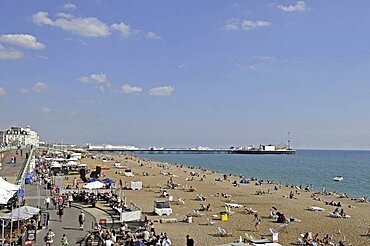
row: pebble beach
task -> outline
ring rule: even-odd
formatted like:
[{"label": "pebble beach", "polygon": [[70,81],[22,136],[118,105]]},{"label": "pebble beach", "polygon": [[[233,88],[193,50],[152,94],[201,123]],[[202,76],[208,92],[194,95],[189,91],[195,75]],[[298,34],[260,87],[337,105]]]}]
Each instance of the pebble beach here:
[{"label": "pebble beach", "polygon": [[[240,184],[241,177],[227,175],[199,168],[157,162],[140,158],[135,156],[114,154],[116,155],[106,155],[110,161],[104,163],[98,158],[84,158],[81,162],[87,164],[92,171],[97,165],[106,166],[110,170],[102,170],[102,175],[116,181],[116,187],[119,188],[119,179],[129,185],[131,181],[143,181],[143,190],[122,189],[127,203],[133,202],[142,209],[144,215],[155,223],[156,232],[166,232],[171,239],[173,245],[185,245],[186,235],[193,237],[197,245],[219,245],[232,242],[240,238],[251,237],[258,239],[262,237],[273,239],[269,229],[279,232],[279,244],[284,245],[293,245],[298,243],[298,238],[307,232],[317,233],[321,239],[327,234],[332,237],[334,242],[344,241],[348,244],[357,245],[370,245],[370,238],[367,234],[370,223],[370,206],[368,202],[355,201],[348,198],[341,198],[336,194],[323,194],[284,184],[278,184],[271,181],[254,180],[247,184]],[[158,216],[153,213],[153,204],[155,200],[169,199],[170,195],[174,199],[170,203],[174,214],[167,216]],[[350,218],[334,218],[330,216],[336,207],[328,203],[339,203]],[[270,210],[284,214],[291,222],[285,224],[278,223],[270,215]],[[220,212],[225,212],[225,203],[241,205],[237,208],[231,208],[226,221],[220,221]],[[119,162],[128,169],[133,171],[135,177],[127,177],[123,175],[123,169],[117,169],[113,167],[115,162]],[[221,237],[217,235],[217,227],[225,228],[232,235],[227,237]],[[254,225],[254,213],[258,213],[262,219],[258,232]],[[160,219],[177,219],[175,223],[160,223]],[[309,207],[322,207],[325,211],[309,211]],[[176,183],[176,188],[172,189],[167,186],[168,182]],[[183,220],[190,215],[192,216],[192,224]],[[69,179],[64,181],[66,185],[71,184],[74,174]],[[164,190],[168,193],[169,197],[160,197]],[[81,186],[84,182],[76,175]],[[208,205],[210,210],[201,210]],[[293,194],[294,198],[289,198],[289,194]],[[256,186],[256,182],[262,184]],[[202,201],[199,197],[205,197]]]}]

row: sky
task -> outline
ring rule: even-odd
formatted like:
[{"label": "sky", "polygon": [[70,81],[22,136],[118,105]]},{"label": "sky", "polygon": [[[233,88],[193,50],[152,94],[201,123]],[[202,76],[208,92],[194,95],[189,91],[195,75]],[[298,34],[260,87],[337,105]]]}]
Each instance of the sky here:
[{"label": "sky", "polygon": [[166,0],[114,1],[102,0],[66,1],[2,0],[0,10],[0,130],[14,125],[29,126],[38,131],[42,141],[83,144],[105,144],[168,147],[182,147],[203,146],[223,147],[286,143],[289,132],[293,148],[336,149],[370,149],[370,68],[370,2],[337,0],[320,1],[262,0],[257,1],[239,0]]}]

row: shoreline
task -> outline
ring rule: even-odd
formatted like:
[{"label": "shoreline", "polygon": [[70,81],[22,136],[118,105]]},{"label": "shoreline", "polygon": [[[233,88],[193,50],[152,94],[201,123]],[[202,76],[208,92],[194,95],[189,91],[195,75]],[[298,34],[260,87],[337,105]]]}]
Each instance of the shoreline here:
[{"label": "shoreline", "polygon": [[[353,195],[350,191],[346,190],[343,191],[343,188],[339,187],[339,190],[342,190],[342,192],[337,192],[338,189],[332,188],[331,187],[330,192],[326,186],[322,186],[316,183],[310,182],[312,183],[305,183],[289,182],[285,180],[281,180],[277,181],[276,179],[271,179],[271,177],[263,177],[263,178],[256,176],[249,176],[238,174],[234,172],[228,173],[217,170],[207,167],[198,166],[181,163],[168,161],[164,161],[152,159],[148,158],[146,154],[144,158],[142,155],[133,154],[138,158],[142,158],[147,159],[151,161],[158,162],[163,162],[168,164],[177,165],[181,165],[191,168],[189,167],[194,168],[205,169],[213,172],[218,173],[226,174],[230,176],[231,175],[238,178],[242,176],[250,179],[252,178],[256,178],[260,180],[268,180],[272,181],[281,185],[295,186],[300,187],[303,189],[307,186],[312,187],[316,187],[310,191],[317,192],[322,192],[322,188],[324,187],[328,194],[329,193],[340,195],[344,195],[348,198],[355,201],[361,199],[370,197],[370,194],[358,194]],[[334,183],[335,185],[335,181],[331,181]],[[353,150],[349,150],[347,151],[351,151]],[[337,150],[332,150],[335,151]]]},{"label": "shoreline", "polygon": [[[198,243],[202,242],[206,245],[216,245],[234,241],[246,233],[257,238],[264,236],[270,238],[269,227],[277,231],[280,224],[269,218],[269,210],[273,207],[286,214],[288,218],[297,218],[303,222],[289,222],[288,234],[281,232],[279,241],[282,245],[286,245],[297,242],[299,235],[308,231],[317,232],[322,236],[326,233],[334,234],[339,241],[345,234],[352,245],[366,245],[367,238],[357,236],[364,233],[370,221],[370,217],[367,212],[370,204],[357,202],[344,198],[340,198],[330,195],[318,195],[320,200],[316,200],[311,196],[316,192],[308,192],[294,188],[265,183],[257,186],[253,180],[250,184],[240,184],[238,175],[228,176],[228,181],[223,181],[223,174],[203,168],[192,167],[179,164],[165,163],[150,160],[139,156],[125,155],[108,155],[104,152],[103,156],[112,156],[115,160],[104,163],[97,159],[83,159],[82,162],[87,163],[92,170],[97,165],[112,167],[115,161],[119,161],[135,173],[135,177],[126,177],[119,173],[117,169],[104,170],[103,175],[117,181],[121,179],[128,183],[132,181],[143,181],[143,189],[139,191],[123,190],[128,202],[132,201],[137,204],[152,221],[158,221],[162,218],[177,218],[178,223],[155,223],[157,232],[167,232],[173,242],[173,246],[184,244],[185,235],[190,234]],[[154,200],[162,199],[159,192],[164,188],[175,200],[170,204],[174,211],[171,216],[161,217],[152,214]],[[334,219],[327,216],[336,207],[325,204],[325,200],[329,201],[340,202],[352,217],[348,219]],[[238,203],[244,208],[234,209],[227,222],[213,218],[219,217],[219,213],[225,210],[225,203]],[[202,216],[193,218],[193,224],[181,222],[184,217],[200,207],[204,205],[211,204],[212,211],[202,211]],[[245,208],[250,208],[258,211],[262,217],[261,232],[254,231],[252,214],[247,214]],[[226,238],[215,236],[218,225],[233,233],[233,237]],[[315,213],[306,209],[311,206],[321,206],[328,211]],[[180,185],[175,189],[167,188],[166,184],[170,179]],[[207,197],[206,201],[198,201],[196,195]],[[297,198],[291,199],[287,198],[292,190]],[[187,187],[194,187],[194,192],[186,191]],[[185,204],[178,203],[179,198],[182,198]],[[209,220],[215,221],[214,225],[209,225]],[[231,197],[220,196],[223,192]],[[278,186],[278,190],[274,190],[274,186]],[[339,228],[342,235],[337,234]],[[232,185],[236,182],[237,186]]]}]

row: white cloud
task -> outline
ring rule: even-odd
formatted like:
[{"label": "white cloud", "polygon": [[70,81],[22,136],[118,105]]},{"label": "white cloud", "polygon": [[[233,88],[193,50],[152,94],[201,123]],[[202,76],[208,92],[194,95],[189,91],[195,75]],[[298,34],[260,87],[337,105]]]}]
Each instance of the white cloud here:
[{"label": "white cloud", "polygon": [[106,87],[110,87],[110,83],[109,82],[106,74],[104,73],[95,73],[97,74],[92,74],[88,76],[81,76],[78,80],[85,84],[91,84],[102,92],[104,92]]},{"label": "white cloud", "polygon": [[304,1],[297,1],[295,5],[287,5],[289,6],[278,5],[277,8],[285,12],[293,13],[294,12],[305,12],[306,10],[306,5]]},{"label": "white cloud", "polygon": [[150,31],[151,32],[148,32],[146,36],[148,39],[157,40],[161,39],[161,35],[160,37],[159,35],[155,33]]},{"label": "white cloud", "polygon": [[32,91],[36,92],[34,93],[39,93],[47,89],[48,87],[45,83],[41,82],[38,82],[34,84],[32,88]]},{"label": "white cloud", "polygon": [[25,55],[22,52],[13,48],[7,48],[3,47],[0,43],[0,60],[16,60],[21,58]]},{"label": "white cloud", "polygon": [[137,87],[129,85],[130,84],[126,84],[121,87],[121,91],[126,94],[133,94],[138,95],[142,92],[142,88],[141,87]]},{"label": "white cloud", "polygon": [[128,38],[128,37],[139,33],[141,31],[139,30],[132,29],[130,25],[123,22],[119,23],[120,24],[115,23],[111,25],[111,29],[120,33],[124,38]]},{"label": "white cloud", "polygon": [[250,30],[258,28],[270,26],[271,24],[270,22],[266,21],[256,20],[258,21],[248,20],[244,20],[240,21],[239,19],[235,18],[227,21],[226,28],[227,31],[239,31],[240,29],[245,30]]},{"label": "white cloud", "polygon": [[36,37],[32,36],[34,35],[24,34],[4,34],[0,36],[0,42],[7,43],[9,44],[18,46],[31,49],[44,49],[45,47],[45,45],[37,41]]},{"label": "white cloud", "polygon": [[75,4],[71,3],[66,3],[63,7],[64,9],[75,10],[77,8]]},{"label": "white cloud", "polygon": [[31,93],[30,92],[28,89],[22,88],[18,91],[20,91],[20,93],[25,94]]},{"label": "white cloud", "polygon": [[4,88],[2,87],[0,87],[0,96],[5,96],[6,94],[6,92]]},{"label": "white cloud", "polygon": [[73,17],[73,15],[67,13],[61,12],[59,13],[57,13],[56,16],[62,18],[68,19],[72,19]]},{"label": "white cloud", "polygon": [[185,67],[187,65],[185,64],[179,64],[178,63],[177,68],[181,69]]},{"label": "white cloud", "polygon": [[266,21],[262,21],[258,20],[258,21],[247,20],[243,20],[241,24],[241,28],[245,30],[250,30],[258,28],[270,26],[271,24],[271,23]]},{"label": "white cloud", "polygon": [[240,22],[238,19],[232,19],[228,20],[228,21],[226,25],[226,30],[229,31],[237,31],[239,30],[239,26]]},{"label": "white cloud", "polygon": [[94,17],[87,17],[83,18],[70,16],[59,17],[54,20],[49,17],[47,12],[42,12],[40,11],[32,16],[34,23],[40,25],[48,25],[57,27],[61,28],[66,31],[69,31],[77,35],[85,37],[102,37],[109,36],[110,32],[109,28],[105,23]]},{"label": "white cloud", "polygon": [[150,89],[148,92],[149,95],[156,96],[169,96],[174,92],[175,88],[171,86],[161,86],[163,87],[158,87]]},{"label": "white cloud", "polygon": [[48,113],[52,110],[51,109],[47,107],[43,107],[42,110],[43,113]]}]

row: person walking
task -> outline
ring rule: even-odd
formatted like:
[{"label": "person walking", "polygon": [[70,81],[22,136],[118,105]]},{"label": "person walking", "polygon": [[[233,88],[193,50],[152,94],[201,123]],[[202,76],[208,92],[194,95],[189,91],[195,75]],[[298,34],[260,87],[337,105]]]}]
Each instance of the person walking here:
[{"label": "person walking", "polygon": [[63,234],[62,238],[61,239],[61,245],[63,246],[67,246],[68,244],[68,240],[66,236],[66,234]]},{"label": "person walking", "polygon": [[261,222],[261,219],[258,213],[255,213],[254,217],[255,227],[256,231],[259,231],[259,226]]},{"label": "person walking", "polygon": [[46,198],[45,196],[44,203],[46,206],[46,210],[49,210],[50,203],[51,201],[49,196],[47,196]]},{"label": "person walking", "polygon": [[188,234],[186,237],[186,246],[194,246],[194,242],[193,238],[191,238]]},{"label": "person walking", "polygon": [[64,209],[63,205],[59,205],[58,210],[58,214],[60,222],[62,222],[62,217],[64,213]]},{"label": "person walking", "polygon": [[85,219],[85,215],[82,210],[78,218],[79,222],[80,230],[83,230],[84,223],[86,218]]},{"label": "person walking", "polygon": [[73,196],[70,192],[68,195],[68,199],[67,197],[68,201],[68,204],[70,209],[72,206],[73,200]]},{"label": "person walking", "polygon": [[45,235],[44,240],[46,244],[46,246],[52,246],[53,244],[53,240],[54,242],[55,233],[51,230],[53,229],[49,229],[48,233]]}]

